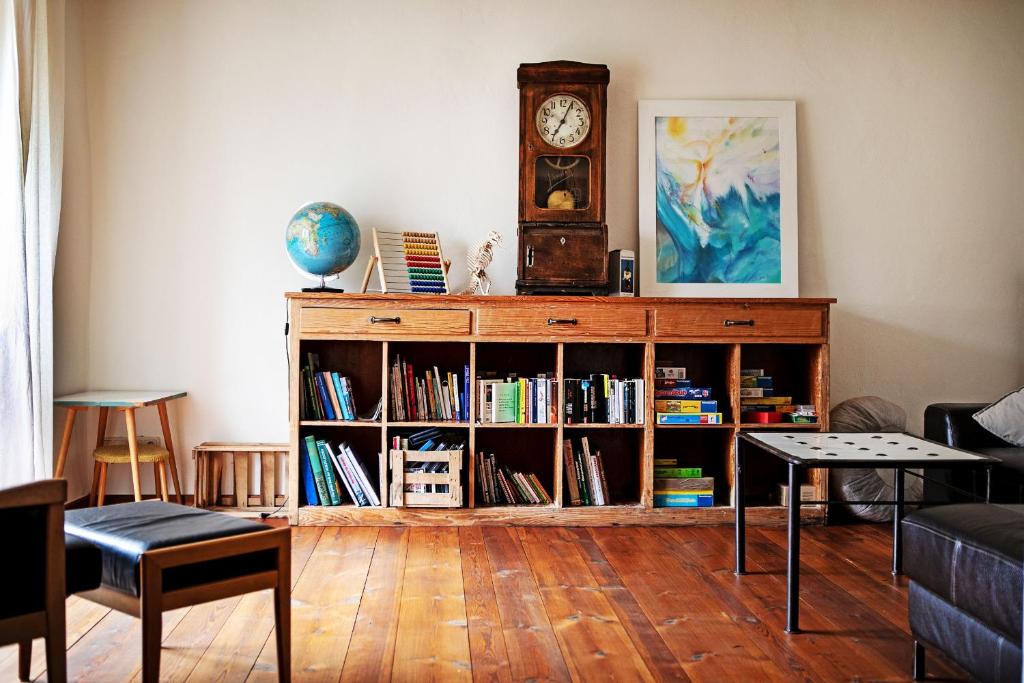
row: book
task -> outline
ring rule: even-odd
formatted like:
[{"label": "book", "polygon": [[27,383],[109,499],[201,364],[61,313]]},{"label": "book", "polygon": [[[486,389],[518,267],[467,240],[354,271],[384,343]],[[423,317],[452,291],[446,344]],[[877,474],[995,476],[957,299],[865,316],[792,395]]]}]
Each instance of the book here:
[{"label": "book", "polygon": [[765,376],[764,369],[741,369],[740,373],[742,377],[760,377]]},{"label": "book", "polygon": [[[674,458],[662,458],[654,457],[654,467],[674,467],[678,464],[678,459]],[[696,476],[701,476],[697,474]]]},{"label": "book", "polygon": [[550,505],[553,500],[535,473],[512,470],[508,465],[498,465],[495,453],[486,454],[482,451],[477,454],[477,479],[484,505]]},{"label": "book", "polygon": [[345,418],[340,405],[332,373],[324,371],[320,373],[327,392],[335,418],[333,419],[343,420]]},{"label": "book", "polygon": [[654,496],[654,503],[655,507],[712,507],[714,503],[713,500],[713,495],[685,493],[687,494],[660,494],[656,493]]},{"label": "book", "polygon": [[[640,378],[621,379],[609,374],[595,373],[586,378],[568,378],[564,380],[565,394],[563,411],[565,422],[571,424],[605,423],[610,424],[643,424],[645,417],[645,389],[644,380]],[[553,396],[555,392],[553,388],[548,396]]]},{"label": "book", "polygon": [[498,423],[513,423],[517,421],[518,415],[517,399],[519,388],[517,383],[496,383],[491,386],[492,396],[492,403],[491,422]]},{"label": "book", "polygon": [[722,413],[656,413],[656,424],[722,424]]},{"label": "book", "polygon": [[570,501],[570,505],[575,506],[581,505],[580,491],[579,484],[575,475],[575,468],[572,444],[570,439],[563,440],[563,451],[564,469]]},{"label": "book", "polygon": [[741,402],[744,406],[752,404],[757,405],[781,405],[792,404],[793,400],[792,396],[774,396],[752,397],[741,397]]},{"label": "book", "polygon": [[360,506],[366,505],[367,501],[360,488],[355,484],[351,473],[346,471],[346,464],[333,449],[328,442],[326,448],[338,475],[338,477],[354,503]]},{"label": "book", "polygon": [[656,365],[655,372],[655,378],[666,379],[686,379],[687,375],[685,367],[675,365],[669,362],[662,364]]},{"label": "book", "polygon": [[306,505],[319,505],[319,498],[309,459],[309,454],[307,450],[305,440],[299,442],[301,452],[299,460],[300,473],[303,483],[303,490]]},{"label": "book", "polygon": [[741,398],[747,398],[754,397],[758,398],[765,397],[771,397],[774,390],[770,388],[752,387],[740,387],[740,394]]},{"label": "book", "polygon": [[669,399],[692,400],[698,400],[710,398],[712,392],[711,388],[703,387],[658,388],[656,387],[654,391],[655,399]]},{"label": "book", "polygon": [[717,400],[669,400],[663,399],[655,401],[655,410],[659,413],[716,413],[718,410]]},{"label": "book", "polygon": [[740,384],[741,388],[773,388],[773,378],[769,376],[742,376],[740,379]]},{"label": "book", "polygon": [[327,389],[322,376],[318,373],[314,373],[313,378],[317,388],[321,406],[323,411],[324,419],[329,420],[333,420],[337,419],[333,411],[332,403],[328,394]]},{"label": "book", "polygon": [[304,439],[308,459],[315,483],[319,500],[323,506],[331,505],[331,499],[328,490],[318,447],[313,436],[307,435]]},{"label": "book", "polygon": [[334,473],[333,465],[324,440],[317,440],[316,444],[320,457],[324,477],[331,505],[336,506],[341,504],[341,500],[340,489]]},{"label": "book", "polygon": [[713,492],[714,486],[714,478],[710,477],[660,477],[656,476],[654,480],[654,492]]},{"label": "book", "polygon": [[698,478],[702,477],[702,468],[698,467],[654,467],[654,478]]},{"label": "book", "polygon": [[348,461],[355,475],[361,489],[369,500],[369,504],[373,506],[380,506],[381,502],[376,490],[370,481],[366,470],[362,462],[355,454],[348,443],[341,443],[340,449]]}]

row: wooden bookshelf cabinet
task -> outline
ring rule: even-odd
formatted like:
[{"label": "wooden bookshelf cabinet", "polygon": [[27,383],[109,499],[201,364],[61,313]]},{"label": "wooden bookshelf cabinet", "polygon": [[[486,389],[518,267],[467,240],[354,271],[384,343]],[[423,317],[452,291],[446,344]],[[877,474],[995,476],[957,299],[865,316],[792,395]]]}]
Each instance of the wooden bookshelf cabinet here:
[{"label": "wooden bookshelf cabinet", "polygon": [[[706,299],[533,297],[288,293],[290,330],[288,511],[291,523],[303,525],[562,525],[573,526],[719,524],[733,520],[732,468],[736,431],[766,429],[827,430],[829,402],[829,308],[835,299]],[[488,371],[530,376],[553,371],[558,380],[601,372],[646,380],[644,425],[563,424],[564,387],[559,381],[558,424],[477,424],[475,382],[470,383],[470,422],[398,422],[391,419],[388,368],[396,353],[412,360],[417,369],[437,365],[443,370],[459,371],[469,364],[471,378]],[[390,504],[389,450],[391,437],[430,426],[460,432],[468,446],[462,469],[462,507],[453,509],[400,507]],[[384,506],[299,506],[299,441],[307,435],[349,443],[365,465]],[[655,363],[668,359],[684,365],[697,386],[710,386],[723,414],[724,425],[654,425],[653,383]],[[350,376],[358,410],[365,411],[382,398],[384,408],[380,422],[321,421],[300,419],[301,368],[308,351],[318,353],[322,368]],[[475,452],[493,452],[512,468],[535,472],[554,500],[552,505],[484,506],[476,496]],[[774,377],[777,394],[794,396],[794,403],[817,405],[819,424],[742,424],[740,406],[740,368],[759,367]],[[602,452],[612,505],[569,507],[561,453],[562,440],[585,435]],[[680,466],[699,466],[715,479],[714,508],[653,508],[653,458],[678,457]],[[778,484],[787,480],[779,459],[748,457],[747,521],[753,524],[785,524],[786,510],[776,500]],[[827,481],[824,471],[809,472],[820,499],[826,497]],[[808,506],[801,513],[810,520],[823,520],[823,509]]]}]

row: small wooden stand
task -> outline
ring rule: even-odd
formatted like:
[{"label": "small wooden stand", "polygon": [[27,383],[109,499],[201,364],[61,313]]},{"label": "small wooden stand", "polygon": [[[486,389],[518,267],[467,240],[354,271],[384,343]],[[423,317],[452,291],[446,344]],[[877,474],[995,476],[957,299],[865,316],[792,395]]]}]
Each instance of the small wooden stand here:
[{"label": "small wooden stand", "polygon": [[[394,507],[417,507],[458,508],[462,506],[462,487],[460,482],[463,454],[462,450],[444,451],[412,451],[391,449],[390,454],[390,461],[392,476],[390,495],[390,504]],[[448,473],[405,472],[405,465],[409,462],[442,462],[448,464]],[[403,487],[408,484],[447,485],[449,491],[442,493],[420,493],[406,492]]]}]

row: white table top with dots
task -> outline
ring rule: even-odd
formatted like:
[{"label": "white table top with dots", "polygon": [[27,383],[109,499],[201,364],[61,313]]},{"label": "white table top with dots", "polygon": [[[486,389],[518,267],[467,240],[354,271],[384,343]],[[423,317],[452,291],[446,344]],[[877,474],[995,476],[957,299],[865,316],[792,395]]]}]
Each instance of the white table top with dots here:
[{"label": "white table top with dots", "polygon": [[993,458],[957,449],[902,433],[818,433],[796,432],[745,432],[741,434],[745,440],[763,445],[779,456],[792,462],[813,463],[818,466],[834,463],[840,465],[858,463],[877,467],[896,466],[895,463],[912,463],[918,466],[933,464],[940,466],[952,464],[981,464],[997,461]]}]

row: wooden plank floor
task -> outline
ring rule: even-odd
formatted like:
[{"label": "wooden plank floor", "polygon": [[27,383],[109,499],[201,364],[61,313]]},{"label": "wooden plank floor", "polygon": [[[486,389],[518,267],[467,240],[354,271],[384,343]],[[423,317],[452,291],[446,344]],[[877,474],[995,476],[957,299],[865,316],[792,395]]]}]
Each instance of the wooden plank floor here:
[{"label": "wooden plank floor", "polygon": [[[299,528],[293,530],[293,678],[298,681],[472,680],[476,681],[563,680],[776,681],[909,680],[911,646],[906,617],[906,581],[889,575],[889,527],[865,526],[805,528],[803,552],[801,635],[784,634],[785,529],[749,529],[748,576],[732,575],[732,527],[668,528]],[[165,613],[161,678],[172,681],[276,681],[272,597],[264,592]],[[68,600],[68,678],[83,681],[132,681],[140,677],[140,629],[137,620],[73,597]],[[17,680],[15,647],[0,648],[0,681]],[[929,674],[947,680],[960,680],[963,674],[930,652]],[[42,640],[34,642],[32,678],[46,680]]]}]

